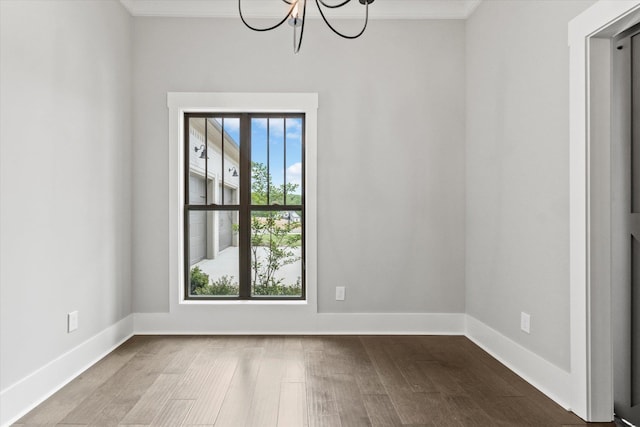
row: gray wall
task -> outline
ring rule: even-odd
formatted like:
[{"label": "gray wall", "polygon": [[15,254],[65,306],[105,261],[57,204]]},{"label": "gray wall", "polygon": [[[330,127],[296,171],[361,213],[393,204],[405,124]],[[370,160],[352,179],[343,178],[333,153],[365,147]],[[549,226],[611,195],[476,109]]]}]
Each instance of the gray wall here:
[{"label": "gray wall", "polygon": [[[466,195],[466,285],[467,313],[560,367],[569,370],[569,142],[569,101],[567,23],[594,2],[588,1],[484,1],[466,24],[467,96]],[[521,311],[531,314],[531,335],[523,334],[519,328]]]},{"label": "gray wall", "polygon": [[[468,313],[562,368],[569,368],[568,287],[568,72],[567,23],[593,1],[485,1],[468,21],[373,21],[363,38],[348,43],[331,34],[320,21],[309,22],[301,54],[292,55],[289,29],[266,34],[251,33],[236,20],[130,18],[118,2],[24,2],[0,1],[1,182],[0,323],[0,389],[9,385],[133,312],[168,312],[167,91],[318,92],[320,101],[318,143],[319,307],[322,312],[464,312]],[[66,334],[66,312],[80,310],[80,330]],[[519,311],[532,314],[532,335],[519,332]],[[333,301],[335,285],[347,285],[347,301]]]},{"label": "gray wall", "polygon": [[[5,388],[88,339],[131,313],[131,200],[131,18],[119,2],[37,1],[4,1],[0,2],[0,88],[1,98],[0,192],[1,196],[0,225],[0,336],[2,352],[0,359],[0,390]],[[72,334],[66,333],[66,313],[79,310],[80,328]]]},{"label": "gray wall", "polygon": [[[348,42],[332,34],[321,21],[309,21],[301,54],[292,54],[290,27],[262,35],[249,31],[237,20],[138,18],[134,20],[134,211],[134,312],[167,312],[169,305],[168,272],[168,173],[166,92],[170,91],[243,92],[319,92],[318,169],[318,215],[319,244],[318,305],[321,312],[464,312],[464,21],[373,21],[362,38]],[[336,303],[334,286],[347,286],[347,301]]]}]

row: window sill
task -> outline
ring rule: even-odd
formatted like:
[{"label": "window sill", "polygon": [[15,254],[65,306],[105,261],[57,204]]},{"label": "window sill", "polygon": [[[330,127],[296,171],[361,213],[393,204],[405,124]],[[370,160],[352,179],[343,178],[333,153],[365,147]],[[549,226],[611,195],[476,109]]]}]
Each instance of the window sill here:
[{"label": "window sill", "polygon": [[182,305],[268,305],[272,306],[276,305],[289,306],[293,306],[308,305],[308,300],[293,300],[289,301],[285,300],[266,300],[262,301],[258,300],[231,300],[227,301],[223,300],[181,300],[179,304]]}]

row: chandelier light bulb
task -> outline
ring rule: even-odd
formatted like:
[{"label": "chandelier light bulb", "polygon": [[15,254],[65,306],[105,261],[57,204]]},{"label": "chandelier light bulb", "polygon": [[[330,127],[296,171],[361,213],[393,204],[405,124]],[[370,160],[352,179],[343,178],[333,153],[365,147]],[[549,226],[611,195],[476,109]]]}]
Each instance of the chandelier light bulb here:
[{"label": "chandelier light bulb", "polygon": [[300,17],[299,10],[299,0],[295,0],[295,3],[293,3],[293,7],[288,22],[291,26],[296,27],[300,27],[302,24]]}]

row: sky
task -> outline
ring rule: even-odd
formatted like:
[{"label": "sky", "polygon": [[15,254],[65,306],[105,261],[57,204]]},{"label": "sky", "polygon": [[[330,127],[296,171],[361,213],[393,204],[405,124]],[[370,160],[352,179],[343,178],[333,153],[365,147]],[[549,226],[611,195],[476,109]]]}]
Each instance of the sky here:
[{"label": "sky", "polygon": [[[302,149],[301,145],[302,125],[302,119],[296,118],[262,118],[258,119],[254,118],[251,124],[251,142],[252,146],[251,153],[252,161],[267,165],[267,157],[269,161],[269,168],[272,178],[272,182],[276,185],[281,185],[285,182],[301,185],[302,162]],[[239,141],[239,118],[224,118],[224,129],[235,141]],[[286,163],[285,160],[285,144],[286,146]],[[220,123],[220,119],[215,119]]]}]

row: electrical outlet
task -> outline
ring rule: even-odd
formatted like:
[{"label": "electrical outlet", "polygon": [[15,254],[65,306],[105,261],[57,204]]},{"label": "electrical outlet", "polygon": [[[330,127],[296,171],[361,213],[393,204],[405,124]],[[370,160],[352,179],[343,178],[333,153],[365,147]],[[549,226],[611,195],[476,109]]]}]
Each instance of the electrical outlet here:
[{"label": "electrical outlet", "polygon": [[522,331],[528,334],[530,333],[530,325],[531,321],[529,313],[521,312],[521,323],[520,327]]},{"label": "electrical outlet", "polygon": [[341,301],[345,300],[345,287],[343,286],[340,286],[336,287],[336,299],[337,301]]},{"label": "electrical outlet", "polygon": [[68,331],[69,333],[74,331],[78,329],[78,311],[74,311],[69,313],[68,314]]}]

